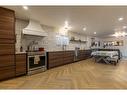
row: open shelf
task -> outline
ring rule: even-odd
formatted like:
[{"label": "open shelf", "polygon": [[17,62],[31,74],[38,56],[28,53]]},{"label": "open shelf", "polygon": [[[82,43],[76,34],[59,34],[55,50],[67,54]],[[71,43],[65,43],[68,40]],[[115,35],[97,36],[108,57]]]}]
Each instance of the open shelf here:
[{"label": "open shelf", "polygon": [[87,41],[75,40],[70,40],[70,42],[82,43],[86,43]]}]

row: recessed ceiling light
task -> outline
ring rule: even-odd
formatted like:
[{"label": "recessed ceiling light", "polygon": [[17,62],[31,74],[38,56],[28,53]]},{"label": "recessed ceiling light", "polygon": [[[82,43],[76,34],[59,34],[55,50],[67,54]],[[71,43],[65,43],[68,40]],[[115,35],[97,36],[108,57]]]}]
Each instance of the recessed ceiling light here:
[{"label": "recessed ceiling light", "polygon": [[93,33],[96,34],[96,32]]},{"label": "recessed ceiling light", "polygon": [[84,26],[83,31],[86,31],[86,27],[85,28]]},{"label": "recessed ceiling light", "polygon": [[127,26],[123,26],[124,30],[125,28],[126,30]]},{"label": "recessed ceiling light", "polygon": [[28,7],[27,6],[23,6],[24,11],[25,10],[28,10]]},{"label": "recessed ceiling light", "polygon": [[117,19],[119,20],[120,21],[121,21],[125,18],[121,17]]}]

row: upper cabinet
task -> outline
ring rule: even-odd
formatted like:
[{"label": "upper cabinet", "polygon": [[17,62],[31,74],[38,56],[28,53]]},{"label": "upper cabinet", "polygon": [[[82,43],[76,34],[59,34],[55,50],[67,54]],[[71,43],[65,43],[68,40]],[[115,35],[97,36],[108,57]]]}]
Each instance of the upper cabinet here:
[{"label": "upper cabinet", "polygon": [[0,37],[1,41],[0,39],[0,44],[3,43],[15,43],[15,22],[14,24],[15,20],[15,16],[14,11],[8,9],[2,8],[0,6],[0,15],[1,13],[0,18]]}]

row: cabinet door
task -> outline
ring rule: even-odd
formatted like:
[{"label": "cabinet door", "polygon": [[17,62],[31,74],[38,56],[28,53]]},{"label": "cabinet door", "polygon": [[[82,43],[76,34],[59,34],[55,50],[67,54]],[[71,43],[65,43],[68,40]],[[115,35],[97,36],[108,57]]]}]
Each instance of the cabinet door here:
[{"label": "cabinet door", "polygon": [[20,65],[16,65],[16,76],[18,76],[26,74],[26,70],[27,72],[26,68],[27,69],[25,64],[24,63],[20,63]]},{"label": "cabinet door", "polygon": [[63,61],[65,65],[66,64],[73,63],[74,62],[74,58],[73,57],[70,57],[62,59],[65,61]]},{"label": "cabinet door", "polygon": [[17,76],[21,75],[26,74],[27,68],[26,64],[27,66],[26,61],[26,54],[16,54],[16,76]]},{"label": "cabinet door", "polygon": [[13,40],[15,40],[15,30],[14,32],[15,26],[15,22],[14,24],[15,20],[14,11],[8,10],[9,9],[0,8],[0,15],[1,13],[0,18],[0,38],[2,43],[2,39],[5,40],[3,39],[8,39],[8,41]]},{"label": "cabinet door", "polygon": [[10,78],[15,77],[15,66],[7,66],[9,67],[4,67],[0,68],[0,80],[2,80]]},{"label": "cabinet door", "polygon": [[64,61],[63,60],[64,64],[66,64],[74,62],[74,52],[72,51],[65,51],[63,59]]},{"label": "cabinet door", "polygon": [[48,68],[52,68],[58,66],[63,65],[63,57],[64,53],[63,55],[64,52],[62,51],[59,51],[55,52],[49,52],[48,55]]},{"label": "cabinet door", "polygon": [[1,67],[10,66],[14,66],[15,64],[14,55],[4,55],[0,56],[0,69]]},{"label": "cabinet door", "polygon": [[10,54],[8,55],[12,54],[15,54],[15,44],[0,44],[0,55],[5,55]]},{"label": "cabinet door", "polygon": [[48,68],[51,68],[63,65],[63,59],[53,59],[55,60],[50,60],[48,64]]}]

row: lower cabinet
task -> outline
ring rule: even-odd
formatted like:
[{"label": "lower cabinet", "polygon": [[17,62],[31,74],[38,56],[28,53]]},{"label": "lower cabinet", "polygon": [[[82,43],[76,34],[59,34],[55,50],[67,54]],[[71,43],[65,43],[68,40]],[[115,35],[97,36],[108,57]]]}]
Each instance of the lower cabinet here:
[{"label": "lower cabinet", "polygon": [[[48,52],[47,55],[48,60],[47,58],[48,64],[48,69],[58,66],[67,64],[72,63],[73,63],[75,58],[74,59],[75,55],[75,51],[56,51],[52,52]],[[90,57],[91,55],[91,50],[79,50],[79,55],[78,53],[77,61],[84,60]]]},{"label": "lower cabinet", "polygon": [[67,51],[65,52],[64,53],[63,60],[63,64],[73,63],[74,61],[74,51]]},{"label": "lower cabinet", "polygon": [[90,58],[91,54],[91,50],[79,50],[79,55],[78,53],[79,57],[78,55],[78,61],[88,59],[86,58]]},{"label": "lower cabinet", "polygon": [[15,66],[9,66],[5,67],[1,67],[0,70],[0,80],[8,79],[11,78],[15,77]]},{"label": "lower cabinet", "polygon": [[18,76],[26,74],[27,70],[27,66],[26,57],[26,53],[22,53],[24,54],[16,54],[16,76]]},{"label": "lower cabinet", "polygon": [[74,51],[56,51],[54,52],[48,52],[47,57],[48,55],[48,69],[58,66],[63,65],[74,62]]},{"label": "lower cabinet", "polygon": [[1,55],[0,58],[0,80],[5,80],[11,78],[15,78],[13,77],[18,76],[26,74],[27,67],[26,62],[26,54],[19,54],[13,55],[9,54],[11,55]]},{"label": "lower cabinet", "polygon": [[10,54],[11,55],[0,55],[0,80],[3,80],[8,79],[14,77],[15,77],[15,56]]}]

